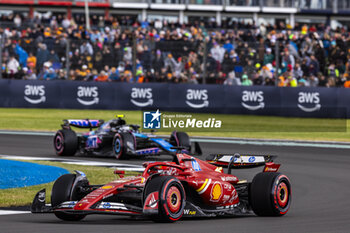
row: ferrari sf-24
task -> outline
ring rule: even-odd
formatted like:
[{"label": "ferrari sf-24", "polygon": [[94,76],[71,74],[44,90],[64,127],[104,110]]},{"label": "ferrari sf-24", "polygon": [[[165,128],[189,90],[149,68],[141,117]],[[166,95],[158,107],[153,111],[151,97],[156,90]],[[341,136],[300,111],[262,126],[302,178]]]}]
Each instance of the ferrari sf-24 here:
[{"label": "ferrari sf-24", "polygon": [[[88,214],[98,214],[142,216],[157,222],[174,222],[186,217],[204,217],[250,215],[254,213],[259,216],[284,216],[288,211],[291,204],[291,185],[287,176],[278,172],[280,165],[273,162],[275,156],[244,155],[234,154],[230,155],[224,154],[218,154],[207,156],[207,162],[182,152],[183,147],[176,147],[173,160],[168,162],[144,162],[145,169],[142,175],[124,177],[124,171],[114,170],[119,178],[107,184],[99,185],[91,185],[83,172],[76,171],[76,174],[65,174],[58,178],[53,185],[51,196],[51,204],[46,204],[46,194],[45,189],[38,192],[33,201],[31,208],[32,213],[53,213],[60,219],[70,221],[82,220]],[[235,169],[255,167],[262,166],[263,171],[255,175],[252,181],[241,180],[230,172]]]}]

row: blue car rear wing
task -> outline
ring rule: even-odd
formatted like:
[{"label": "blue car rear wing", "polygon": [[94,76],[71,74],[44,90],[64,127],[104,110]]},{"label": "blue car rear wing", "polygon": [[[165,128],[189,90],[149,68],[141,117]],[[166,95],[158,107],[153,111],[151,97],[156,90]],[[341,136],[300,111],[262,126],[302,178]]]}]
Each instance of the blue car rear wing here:
[{"label": "blue car rear wing", "polygon": [[70,128],[70,126],[76,127],[79,128],[89,128],[90,130],[93,128],[97,128],[101,126],[104,122],[104,120],[86,119],[66,119],[68,120],[63,120],[64,124],[63,123],[62,128]]}]

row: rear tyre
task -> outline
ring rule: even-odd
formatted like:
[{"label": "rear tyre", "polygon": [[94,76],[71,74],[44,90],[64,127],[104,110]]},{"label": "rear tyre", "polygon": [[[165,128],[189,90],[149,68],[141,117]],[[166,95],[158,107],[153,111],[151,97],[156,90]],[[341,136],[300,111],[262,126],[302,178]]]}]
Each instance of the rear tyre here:
[{"label": "rear tyre", "polygon": [[66,129],[62,129],[64,130],[59,130],[55,133],[53,144],[54,142],[54,148],[58,156],[74,156],[77,150],[78,146],[78,139],[76,133],[72,130]]},{"label": "rear tyre", "polygon": [[250,203],[255,214],[259,216],[281,216],[285,215],[288,211],[291,203],[291,185],[288,177],[280,173],[273,173],[268,172],[264,173],[260,173],[255,176],[251,184],[250,191]]},{"label": "rear tyre", "polygon": [[135,149],[135,141],[134,136],[130,133],[118,133],[114,136],[113,143],[113,152],[117,160],[118,159],[119,160],[128,159],[128,149],[132,151],[136,150]]},{"label": "rear tyre", "polygon": [[181,219],[185,207],[186,199],[186,195],[183,186],[179,180],[171,176],[157,176],[150,180],[146,185],[144,193],[144,201],[149,194],[158,190],[159,194],[158,213],[159,214],[152,216],[152,220],[156,222],[167,222],[169,223],[177,221]]},{"label": "rear tyre", "polygon": [[[51,203],[52,207],[54,207],[64,202],[69,201],[79,201],[77,194],[77,190],[79,187],[79,181],[76,185],[75,183],[76,175],[74,174],[65,174],[58,178],[55,182],[52,189],[51,199]],[[78,221],[83,219],[86,215],[77,214],[73,214],[61,212],[54,212],[57,218],[67,221]]]},{"label": "rear tyre", "polygon": [[187,133],[183,132],[181,132],[173,131],[170,138],[170,141],[173,145],[181,147],[185,147],[185,149],[189,152],[191,151],[191,147],[190,138]]}]

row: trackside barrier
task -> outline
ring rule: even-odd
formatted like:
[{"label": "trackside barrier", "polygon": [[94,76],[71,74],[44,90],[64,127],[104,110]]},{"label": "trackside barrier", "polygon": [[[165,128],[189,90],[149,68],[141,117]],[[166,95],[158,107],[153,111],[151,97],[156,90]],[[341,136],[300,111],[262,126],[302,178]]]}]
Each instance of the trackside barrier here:
[{"label": "trackside barrier", "polygon": [[203,112],[238,114],[267,115],[302,117],[343,118],[350,116],[350,90],[342,88],[284,88],[261,86],[244,87],[240,86],[204,85],[150,83],[142,84],[85,82],[71,81],[42,81],[8,80],[0,80],[0,107],[35,108],[57,108],[80,109],[115,109],[134,110],[152,108],[170,111]]}]

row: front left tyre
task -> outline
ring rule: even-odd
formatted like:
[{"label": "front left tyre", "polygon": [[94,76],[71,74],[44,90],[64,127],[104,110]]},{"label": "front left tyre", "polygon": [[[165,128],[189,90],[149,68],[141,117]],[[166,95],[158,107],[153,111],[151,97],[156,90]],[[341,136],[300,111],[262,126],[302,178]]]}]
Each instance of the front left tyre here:
[{"label": "front left tyre", "polygon": [[[77,174],[65,174],[58,178],[55,182],[52,189],[51,198],[51,203],[52,207],[56,207],[62,203],[68,201],[78,201],[82,198],[79,193],[79,190],[81,186],[88,183],[86,179],[75,182]],[[74,214],[57,211],[53,213],[55,214],[57,218],[67,221],[78,221],[83,219],[87,215],[81,214]]]},{"label": "front left tyre", "polygon": [[288,211],[290,207],[291,203],[291,185],[288,177],[280,173],[270,172],[262,172],[264,173],[259,173],[254,177],[250,187],[250,203],[253,210],[256,215],[261,216],[281,216],[285,215]]},{"label": "front left tyre", "polygon": [[74,156],[78,148],[78,139],[76,133],[72,130],[68,129],[64,129],[62,130],[58,130],[55,135],[53,140],[54,146],[55,151],[58,156]]}]

